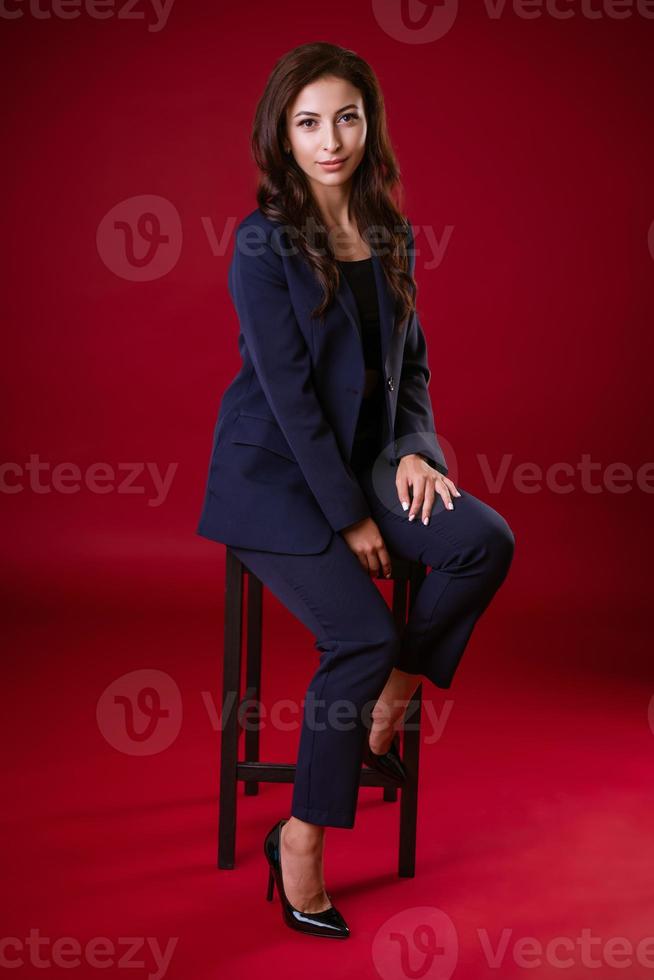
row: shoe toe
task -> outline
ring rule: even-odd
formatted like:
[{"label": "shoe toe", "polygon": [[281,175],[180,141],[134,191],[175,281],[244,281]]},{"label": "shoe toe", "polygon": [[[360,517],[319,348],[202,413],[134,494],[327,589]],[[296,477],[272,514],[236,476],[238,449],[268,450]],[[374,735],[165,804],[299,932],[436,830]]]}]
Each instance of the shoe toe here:
[{"label": "shoe toe", "polygon": [[316,913],[309,913],[293,908],[292,915],[297,924],[305,930],[310,929],[314,935],[322,935],[330,937],[347,937],[350,933],[349,927],[340,912],[333,905],[327,909]]}]

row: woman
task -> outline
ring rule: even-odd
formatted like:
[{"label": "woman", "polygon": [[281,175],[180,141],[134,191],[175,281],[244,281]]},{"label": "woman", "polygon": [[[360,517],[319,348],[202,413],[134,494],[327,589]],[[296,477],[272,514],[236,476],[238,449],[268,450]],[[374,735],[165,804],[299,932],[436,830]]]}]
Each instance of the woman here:
[{"label": "woman", "polygon": [[[291,50],[275,65],[257,109],[251,142],[260,177],[257,208],[238,225],[228,285],[240,321],[239,348],[244,363],[221,400],[199,534],[230,545],[242,562],[314,633],[321,660],[307,692],[289,819],[280,819],[265,838],[264,851],[270,867],[269,899],[276,881],[285,922],[294,929],[336,939],[349,936],[348,926],[325,890],[323,867],[325,827],[353,827],[362,760],[401,783],[405,775],[395,734],[412,693],[424,677],[447,689],[475,624],[504,579],[513,556],[514,537],[505,519],[488,505],[454,486],[437,438],[429,395],[425,338],[415,308],[413,231],[392,198],[400,177],[387,132],[382,94],[372,68],[353,52],[328,43],[310,43]],[[430,566],[401,636],[373,576],[392,574],[389,552]],[[348,725],[333,713],[345,703],[352,708]]]}]

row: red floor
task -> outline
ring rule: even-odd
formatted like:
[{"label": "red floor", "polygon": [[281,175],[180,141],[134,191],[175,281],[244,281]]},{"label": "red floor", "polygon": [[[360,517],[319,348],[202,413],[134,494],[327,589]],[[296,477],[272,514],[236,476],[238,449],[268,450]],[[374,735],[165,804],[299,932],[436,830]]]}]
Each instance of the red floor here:
[{"label": "red floor", "polygon": [[[561,620],[546,610],[515,615],[505,597],[481,619],[450,691],[440,691],[425,681],[417,867],[415,879],[399,879],[396,873],[397,804],[383,803],[380,790],[361,788],[356,827],[327,831],[326,884],[353,931],[346,944],[297,935],[282,923],[279,901],[265,902],[266,870],[261,844],[273,821],[288,813],[291,787],[264,785],[255,799],[239,793],[237,865],[231,872],[216,869],[218,746],[217,720],[221,639],[220,583],[213,600],[207,575],[194,569],[196,582],[184,597],[161,581],[126,595],[118,576],[98,597],[86,576],[38,585],[20,607],[5,660],[11,683],[5,687],[5,773],[3,967],[21,961],[16,977],[59,976],[128,976],[194,980],[275,974],[286,977],[480,978],[647,977],[654,967],[652,858],[652,765],[654,738],[647,719],[649,692],[625,669],[622,651],[644,634],[645,624],[602,621],[597,610]],[[301,698],[316,657],[311,636],[267,594],[265,647],[264,699]],[[170,713],[152,739],[130,741],[104,690],[134,670],[145,670]],[[262,734],[265,759],[292,762],[298,730],[280,731],[268,726]],[[435,739],[437,717],[445,723]]]}]

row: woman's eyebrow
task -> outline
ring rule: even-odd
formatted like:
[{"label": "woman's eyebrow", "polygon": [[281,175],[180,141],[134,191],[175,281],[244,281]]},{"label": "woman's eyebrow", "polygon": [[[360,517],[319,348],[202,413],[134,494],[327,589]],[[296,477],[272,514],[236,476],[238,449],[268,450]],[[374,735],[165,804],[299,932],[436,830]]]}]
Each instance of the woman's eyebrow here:
[{"label": "woman's eyebrow", "polygon": [[[336,115],[342,112],[346,109],[352,108],[356,109],[359,107],[355,104],[351,103],[338,109],[333,113]],[[305,114],[311,116],[320,117],[319,113],[312,112],[305,110],[301,110],[294,114],[293,118],[299,115]]]}]

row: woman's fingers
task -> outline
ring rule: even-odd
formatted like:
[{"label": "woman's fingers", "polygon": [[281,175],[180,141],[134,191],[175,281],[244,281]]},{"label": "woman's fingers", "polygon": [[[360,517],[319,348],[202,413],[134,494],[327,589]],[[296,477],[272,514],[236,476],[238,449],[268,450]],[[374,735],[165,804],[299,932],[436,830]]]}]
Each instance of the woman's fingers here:
[{"label": "woman's fingers", "polygon": [[377,552],[384,577],[389,578],[391,574],[392,568],[390,556],[384,544]]},{"label": "woman's fingers", "polygon": [[408,520],[413,521],[419,513],[423,522],[428,524],[437,494],[441,495],[445,508],[452,511],[454,507],[452,497],[461,497],[460,493],[453,482],[447,477],[440,474],[435,477],[421,475],[410,477],[403,471],[397,476],[396,485],[398,496],[405,510],[408,510]]},{"label": "woman's fingers", "polygon": [[448,484],[452,486],[454,492],[459,495],[451,481],[446,482],[445,478],[439,476],[435,478],[419,478],[414,481],[413,492],[413,499],[408,517],[412,521],[420,510],[423,523],[428,523],[435,502],[436,492],[440,495],[447,510],[453,510],[452,493]]},{"label": "woman's fingers", "polygon": [[450,490],[442,477],[440,477],[435,480],[436,489],[443,501],[446,508],[452,510],[454,507]]},{"label": "woman's fingers", "polygon": [[431,513],[434,503],[436,494],[434,484],[435,481],[428,479],[425,486],[424,499],[422,510],[422,518],[423,524],[428,524]]},{"label": "woman's fingers", "polygon": [[385,577],[390,577],[392,569],[390,556],[378,526],[370,516],[341,531],[347,544],[356,556],[363,568],[369,575],[378,576],[381,571]]},{"label": "woman's fingers", "polygon": [[443,476],[441,478],[445,483],[450,490],[453,495],[457,497],[462,496],[450,478]]},{"label": "woman's fingers", "polygon": [[381,571],[385,578],[390,577],[391,571],[391,561],[387,549],[383,543],[375,545],[367,555],[367,561],[369,574],[374,577],[377,577]]},{"label": "woman's fingers", "polygon": [[426,477],[422,475],[414,478],[412,489],[413,491],[413,497],[408,515],[408,520],[413,521],[421,509],[424,501],[425,485],[427,481]]},{"label": "woman's fingers", "polygon": [[396,488],[399,499],[405,511],[409,509],[411,500],[410,499],[409,486],[408,477],[402,469],[402,475],[398,475],[396,479]]},{"label": "woman's fingers", "polygon": [[370,550],[361,552],[358,557],[365,571],[371,576],[376,578],[380,573],[380,569],[385,578],[389,578],[391,574],[392,568],[390,556],[384,544],[373,546]]}]

